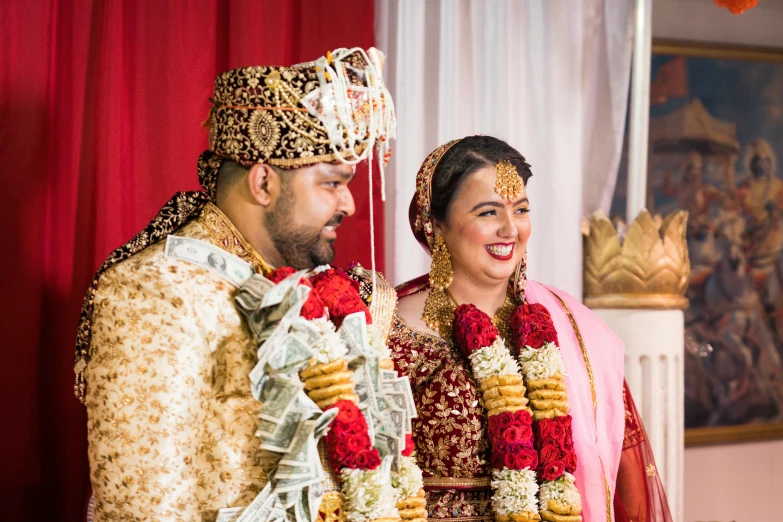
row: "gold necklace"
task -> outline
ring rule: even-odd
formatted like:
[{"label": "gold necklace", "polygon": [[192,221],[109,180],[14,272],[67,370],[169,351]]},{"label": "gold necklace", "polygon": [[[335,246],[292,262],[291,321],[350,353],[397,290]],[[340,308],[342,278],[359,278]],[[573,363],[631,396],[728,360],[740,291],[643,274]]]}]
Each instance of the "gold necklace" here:
[{"label": "gold necklace", "polygon": [[[452,341],[452,325],[455,311],[458,306],[454,298],[448,290],[437,290],[432,288],[425,302],[422,318],[429,328],[438,333],[443,339]],[[503,339],[508,339],[510,331],[510,317],[517,304],[511,293],[507,292],[502,306],[492,318],[492,322],[498,329]]]}]

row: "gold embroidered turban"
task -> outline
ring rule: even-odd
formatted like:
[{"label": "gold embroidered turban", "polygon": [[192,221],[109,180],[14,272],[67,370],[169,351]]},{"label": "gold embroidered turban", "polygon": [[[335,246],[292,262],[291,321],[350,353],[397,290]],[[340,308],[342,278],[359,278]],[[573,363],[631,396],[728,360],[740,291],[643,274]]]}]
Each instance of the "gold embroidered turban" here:
[{"label": "gold embroidered turban", "polygon": [[383,157],[388,150],[388,140],[394,137],[395,123],[393,103],[381,77],[382,55],[374,49],[367,51],[357,49],[338,49],[315,61],[287,67],[250,67],[231,70],[217,76],[211,113],[208,121],[210,150],[217,155],[247,166],[257,163],[267,163],[284,168],[300,168],[317,163],[338,161],[353,163],[366,159],[375,145],[379,146]]}]

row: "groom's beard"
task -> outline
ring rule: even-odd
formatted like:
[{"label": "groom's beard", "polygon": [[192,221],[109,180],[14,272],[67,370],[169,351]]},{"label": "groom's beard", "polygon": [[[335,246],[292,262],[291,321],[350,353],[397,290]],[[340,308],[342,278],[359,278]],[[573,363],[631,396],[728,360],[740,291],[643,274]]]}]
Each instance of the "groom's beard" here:
[{"label": "groom's beard", "polygon": [[344,217],[342,213],[335,214],[330,220],[321,227],[317,227],[301,225],[297,226],[290,223],[294,206],[293,193],[287,189],[283,188],[274,211],[268,212],[264,224],[276,248],[283,258],[286,264],[298,270],[314,268],[318,266],[331,263],[335,255],[333,240],[322,239],[321,234],[322,228],[328,226],[338,226]]}]

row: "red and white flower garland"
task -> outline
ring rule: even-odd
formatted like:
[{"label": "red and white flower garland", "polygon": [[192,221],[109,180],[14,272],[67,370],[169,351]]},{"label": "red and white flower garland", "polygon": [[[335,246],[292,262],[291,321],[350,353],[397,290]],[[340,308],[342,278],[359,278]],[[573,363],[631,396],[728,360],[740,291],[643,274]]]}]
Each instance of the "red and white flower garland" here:
[{"label": "red and white flower garland", "polygon": [[533,443],[532,419],[524,393],[523,379],[518,365],[489,317],[474,305],[460,305],[456,310],[453,325],[453,333],[455,342],[470,361],[474,377],[479,384],[488,413],[491,450],[493,505],[497,521],[530,522],[540,520],[536,503],[538,488],[535,469],[538,459]]},{"label": "red and white flower garland", "polygon": [[553,522],[574,522],[581,521],[582,502],[573,474],[578,466],[573,442],[572,421],[565,382],[565,366],[558,345],[557,333],[550,312],[542,304],[525,304],[518,307],[512,314],[510,322],[512,337],[528,390],[527,396],[533,410],[535,445],[538,455],[537,473],[542,481],[539,493],[539,505],[541,517],[545,520]]}]

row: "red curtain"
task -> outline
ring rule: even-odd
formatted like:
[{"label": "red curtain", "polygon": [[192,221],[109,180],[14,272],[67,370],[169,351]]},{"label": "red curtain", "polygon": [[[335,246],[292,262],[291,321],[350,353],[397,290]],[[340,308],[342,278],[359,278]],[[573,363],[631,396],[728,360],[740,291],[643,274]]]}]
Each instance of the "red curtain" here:
[{"label": "red curtain", "polygon": [[[175,191],[197,188],[196,159],[207,146],[207,133],[199,124],[206,118],[214,77],[223,70],[246,65],[289,64],[316,58],[332,48],[374,45],[372,0],[308,0],[126,0],[3,0],[0,4],[0,170],[3,182],[2,207],[6,222],[0,229],[3,250],[0,278],[2,295],[3,377],[0,381],[3,428],[0,432],[0,520],[80,520],[88,484],[84,410],[72,394],[72,352],[82,297],[93,273],[107,254],[145,225]],[[360,171],[352,187],[359,212],[339,229],[337,265],[357,259],[369,267],[369,224],[367,181]],[[382,207],[376,199],[377,260],[383,260]]]}]

